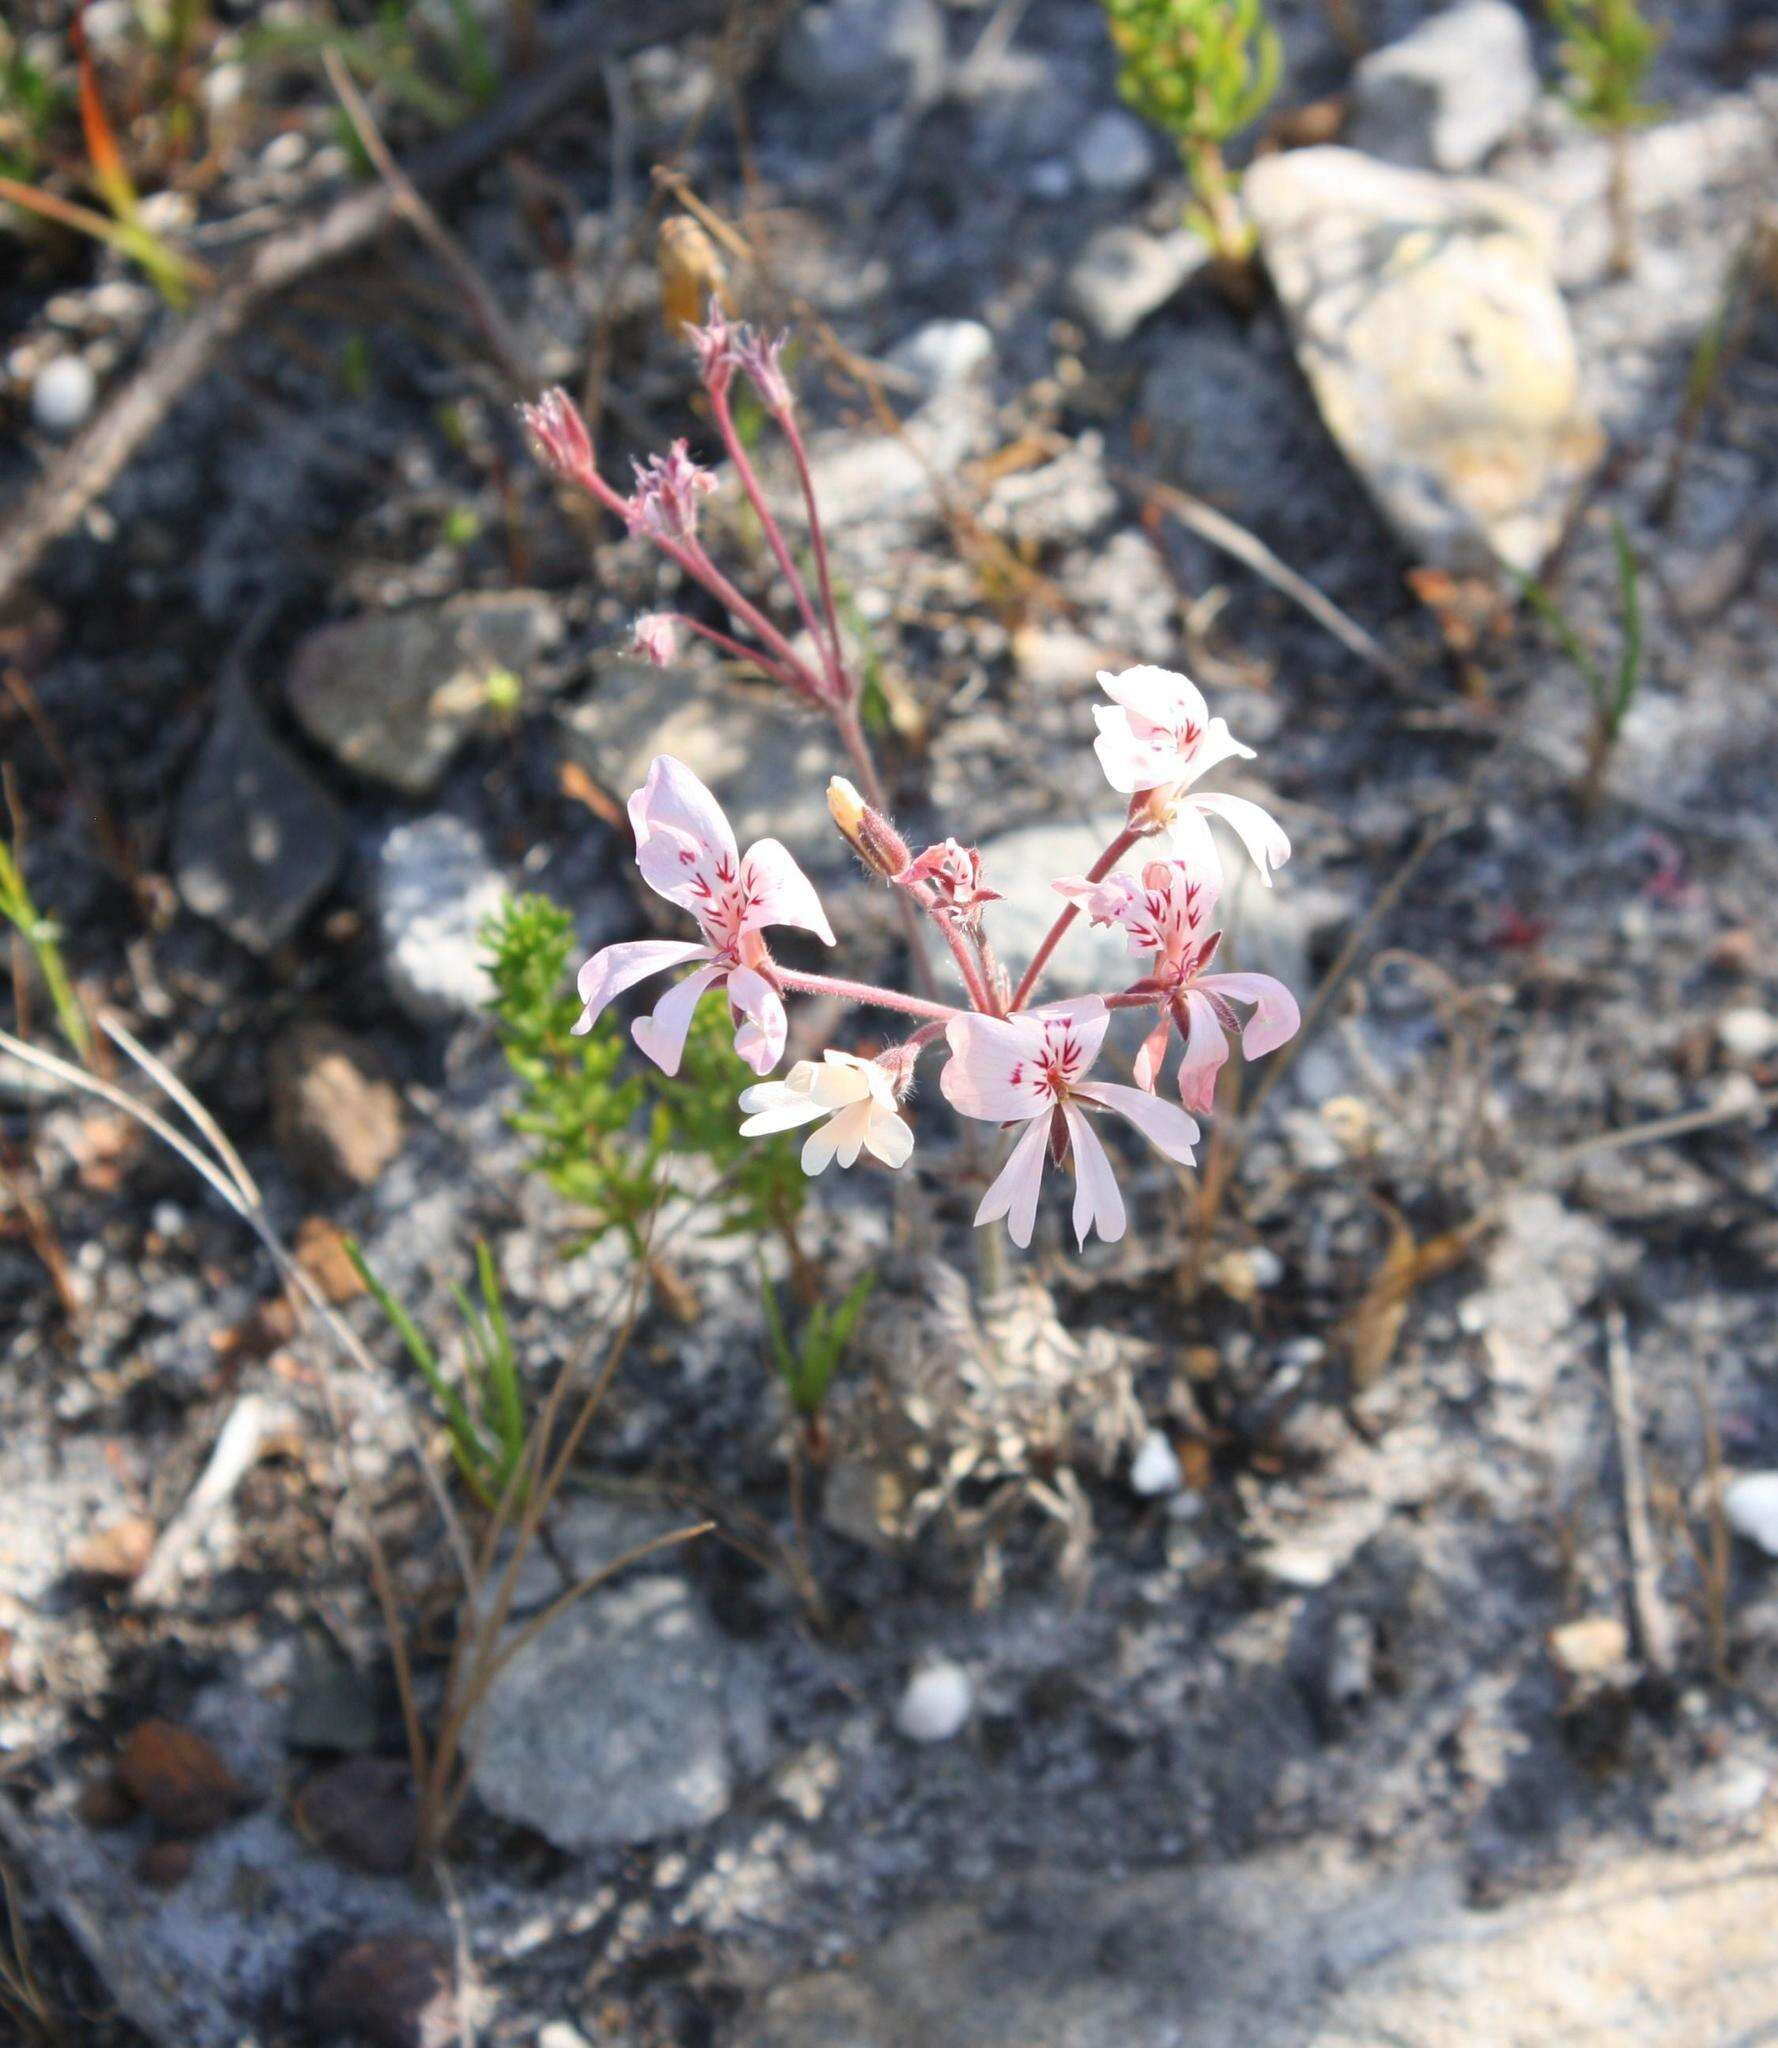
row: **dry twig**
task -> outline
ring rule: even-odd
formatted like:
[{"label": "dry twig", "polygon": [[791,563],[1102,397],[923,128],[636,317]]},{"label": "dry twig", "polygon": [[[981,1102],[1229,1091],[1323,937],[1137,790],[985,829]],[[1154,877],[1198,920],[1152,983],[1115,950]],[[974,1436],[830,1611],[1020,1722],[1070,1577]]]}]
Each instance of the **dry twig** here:
[{"label": "dry twig", "polygon": [[1648,1481],[1643,1458],[1631,1355],[1623,1312],[1614,1305],[1607,1309],[1604,1322],[1604,1344],[1621,1481],[1626,1543],[1630,1573],[1630,1599],[1639,1647],[1647,1667],[1658,1677],[1670,1676],[1674,1661],[1673,1619],[1659,1588],[1659,1563],[1650,1523]]}]

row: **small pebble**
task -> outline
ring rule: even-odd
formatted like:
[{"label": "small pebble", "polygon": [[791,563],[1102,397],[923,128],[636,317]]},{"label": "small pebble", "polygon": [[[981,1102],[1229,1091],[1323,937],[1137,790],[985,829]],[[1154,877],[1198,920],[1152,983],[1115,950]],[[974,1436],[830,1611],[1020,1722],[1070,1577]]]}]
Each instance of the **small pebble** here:
[{"label": "small pebble", "polygon": [[45,432],[64,437],[75,433],[91,415],[97,394],[96,380],[90,366],[78,355],[57,356],[43,368],[34,382],[31,398],[33,420]]},{"label": "small pebble", "polygon": [[1068,198],[1075,186],[1074,174],[1068,162],[1062,157],[1044,158],[1031,166],[1026,178],[1026,189],[1032,198],[1045,202],[1056,202]]},{"label": "small pebble", "polygon": [[1129,1482],[1133,1492],[1145,1498],[1161,1497],[1177,1492],[1182,1483],[1182,1470],[1178,1456],[1165,1433],[1157,1429],[1148,1432],[1140,1444],[1130,1467]]},{"label": "small pebble", "polygon": [[1722,1490],[1723,1509],[1730,1528],[1756,1544],[1769,1555],[1778,1557],[1778,1470],[1739,1474]]},{"label": "small pebble", "polygon": [[1084,186],[1090,191],[1108,194],[1134,193],[1147,179],[1154,168],[1154,152],[1147,129],[1133,116],[1119,109],[1109,109],[1094,116],[1080,133],[1072,149],[1073,162]]},{"label": "small pebble", "polygon": [[1246,1255],[1248,1270],[1257,1288],[1263,1293],[1276,1287],[1284,1277],[1284,1262],[1279,1254],[1264,1245],[1248,1248]]},{"label": "small pebble", "polygon": [[973,1682],[961,1667],[945,1659],[926,1664],[912,1675],[895,1712],[895,1726],[910,1742],[935,1743],[950,1740],[966,1725],[974,1706]]},{"label": "small pebble", "polygon": [[1749,1005],[1729,1009],[1718,1018],[1716,1026],[1717,1038],[1724,1053],[1737,1064],[1756,1065],[1778,1050],[1778,1017],[1762,1009]]}]

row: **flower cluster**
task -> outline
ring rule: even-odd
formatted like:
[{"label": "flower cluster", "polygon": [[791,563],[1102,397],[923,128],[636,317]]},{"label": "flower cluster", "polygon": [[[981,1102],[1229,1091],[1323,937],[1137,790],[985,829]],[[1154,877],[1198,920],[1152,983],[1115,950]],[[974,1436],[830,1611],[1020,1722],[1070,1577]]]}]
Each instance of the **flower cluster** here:
[{"label": "flower cluster", "polygon": [[[1114,784],[1131,795],[1130,821],[1090,874],[1053,883],[1065,901],[1054,936],[1082,909],[1092,922],[1124,929],[1140,971],[1125,989],[1035,1008],[1009,996],[983,933],[984,910],[1001,895],[985,884],[979,852],[950,838],[911,855],[895,829],[842,782],[831,797],[836,818],[876,871],[906,891],[975,958],[971,1010],[791,968],[773,959],[764,936],[770,927],[797,926],[832,946],[835,936],[812,885],[780,842],[762,839],[742,854],[720,805],[684,764],[659,756],[628,804],[639,869],[650,888],[697,920],[701,941],[644,940],[604,947],[580,971],[583,1032],[615,997],[649,975],[686,965],[693,969],[631,1027],[637,1046],[668,1073],[675,1072],[695,1005],[707,988],[723,988],[735,1028],[736,1051],[761,1076],[776,1067],[786,1043],[786,993],[833,994],[923,1020],[907,1041],[873,1061],[834,1048],[742,1093],[743,1135],[765,1135],[819,1122],[801,1154],[808,1173],[854,1165],[865,1153],[893,1168],[910,1159],[915,1139],[903,1112],[922,1049],[942,1038],[950,1055],[938,1078],[943,1098],[962,1115],[1020,1131],[1008,1158],[979,1204],[978,1225],[1004,1218],[1016,1244],[1030,1243],[1045,1161],[1073,1164],[1076,1237],[1123,1235],[1126,1209],[1092,1113],[1121,1115],[1169,1159],[1188,1166],[1233,1034],[1252,1058],[1283,1044],[1298,1028],[1297,1003],[1268,975],[1210,972],[1222,937],[1213,922],[1223,874],[1203,820],[1218,815],[1234,826],[1264,878],[1290,851],[1284,833],[1256,803],[1195,793],[1195,775],[1241,749],[1186,679],[1151,669],[1100,678],[1116,708],[1100,712],[1099,753]],[[1091,1079],[1116,1009],[1153,1013],[1128,1084]],[[1180,1039],[1176,1106],[1157,1092],[1173,1033]],[[1146,839],[1169,848],[1131,874],[1114,864]]]},{"label": "flower cluster", "polygon": [[[872,1060],[833,1048],[740,1095],[747,1137],[814,1125],[801,1154],[810,1175],[869,1156],[892,1169],[907,1164],[915,1142],[904,1111],[925,1049],[944,1044],[940,1094],[960,1114],[1018,1133],[975,1213],[978,1226],[1004,1219],[1016,1244],[1030,1243],[1046,1160],[1073,1169],[1075,1235],[1121,1238],[1127,1217],[1096,1118],[1107,1111],[1128,1121],[1170,1161],[1188,1166],[1233,1037],[1252,1058],[1282,1046],[1299,1028],[1298,1006],[1286,987],[1264,974],[1213,971],[1222,936],[1214,922],[1225,875],[1211,822],[1230,829],[1266,885],[1291,852],[1287,835],[1259,803],[1197,786],[1206,773],[1233,758],[1252,759],[1188,678],[1150,665],[1102,675],[1095,750],[1112,788],[1129,799],[1124,825],[1086,874],[1054,880],[1062,905],[1016,983],[997,959],[989,930],[996,890],[976,849],[949,836],[915,851],[893,826],[857,711],[858,681],[846,665],[815,494],[779,351],[715,310],[691,336],[717,428],[805,630],[800,645],[712,562],[697,535],[697,503],[717,482],[682,443],[636,470],[636,492],[626,499],[600,477],[586,425],[559,391],[525,413],[548,465],[646,538],[727,610],[735,635],[683,613],[652,613],[636,622],[637,648],[665,666],[688,631],[792,690],[829,717],[863,787],[835,776],[827,795],[833,818],[869,872],[892,888],[905,921],[919,994],[808,972],[773,957],[766,932],[794,926],[833,946],[836,937],[811,883],[778,840],[761,839],[742,854],[721,806],[683,763],[659,756],[627,804],[642,879],[698,924],[699,940],[648,939],[602,948],[579,972],[580,1032],[641,979],[676,968],[689,969],[631,1029],[637,1046],[669,1074],[676,1072],[698,1000],[715,987],[726,996],[738,1054],[762,1078],[776,1069],[787,1044],[786,996],[806,992],[910,1018],[910,1035]],[[736,374],[746,374],[787,442],[802,489],[817,585],[812,593],[770,509],[730,414],[729,393]],[[1045,1006],[1031,1001],[1050,956],[1080,913],[1128,934],[1134,976],[1125,987]],[[1127,1083],[1091,1078],[1120,1009],[1148,1020]],[[931,934],[950,950],[968,1006],[941,1000],[924,945]],[[1176,1103],[1163,1098],[1161,1079],[1177,1035]]]}]

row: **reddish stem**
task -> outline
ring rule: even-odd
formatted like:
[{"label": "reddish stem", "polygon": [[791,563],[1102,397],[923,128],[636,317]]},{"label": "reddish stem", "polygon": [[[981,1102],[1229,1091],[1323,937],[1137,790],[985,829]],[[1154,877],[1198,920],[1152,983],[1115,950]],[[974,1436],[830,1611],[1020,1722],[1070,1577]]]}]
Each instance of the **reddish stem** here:
[{"label": "reddish stem", "polygon": [[702,637],[797,694],[806,694],[804,685],[762,650],[711,627],[684,613],[667,614],[674,623]]},{"label": "reddish stem", "polygon": [[822,603],[830,637],[833,672],[836,684],[844,689],[848,702],[857,695],[856,688],[844,665],[841,636],[830,573],[829,558],[806,450],[793,408],[787,405],[775,418],[792,451],[805,504]]},{"label": "reddish stem", "polygon": [[[1078,914],[1078,903],[1069,901],[1043,939],[1013,994],[1010,1009],[1016,1011],[1023,1008],[1047,961]],[[1089,870],[1086,879],[1095,882],[1102,879],[1137,841],[1141,835],[1126,827],[1109,845]]]},{"label": "reddish stem", "polygon": [[[711,396],[718,427],[743,489],[760,522],[767,541],[787,581],[813,645],[826,658],[820,630],[804,579],[796,566],[779,525],[766,500],[748,454],[734,426],[726,391],[711,387]],[[842,687],[839,679],[830,673],[829,680],[837,693]]]},{"label": "reddish stem", "polygon": [[770,972],[784,987],[805,993],[829,995],[866,1005],[888,1009],[945,1023],[969,1013],[954,1006],[928,1001],[866,983],[789,969],[773,961]]}]

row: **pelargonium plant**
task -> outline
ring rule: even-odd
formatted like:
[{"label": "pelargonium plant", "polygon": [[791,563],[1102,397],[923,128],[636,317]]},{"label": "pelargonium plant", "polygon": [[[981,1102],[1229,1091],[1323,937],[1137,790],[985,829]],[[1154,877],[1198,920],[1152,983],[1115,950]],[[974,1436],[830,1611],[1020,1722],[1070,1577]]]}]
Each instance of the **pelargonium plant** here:
[{"label": "pelargonium plant", "polygon": [[[1016,1245],[1030,1244],[1046,1160],[1073,1171],[1076,1237],[1121,1238],[1126,1209],[1095,1118],[1120,1115],[1170,1160],[1189,1166],[1232,1037],[1252,1059],[1283,1045],[1300,1024],[1294,996],[1270,975],[1215,971],[1223,866],[1210,821],[1230,828],[1266,884],[1291,851],[1287,835],[1259,803],[1198,788],[1200,777],[1230,757],[1252,758],[1187,677],[1149,665],[1101,675],[1095,751],[1112,788],[1129,799],[1125,823],[1084,876],[1056,877],[1057,916],[1016,982],[999,962],[988,929],[996,892],[976,849],[948,836],[915,852],[895,828],[859,713],[859,682],[846,661],[808,455],[776,342],[767,342],[713,308],[706,326],[690,330],[717,430],[802,622],[800,645],[714,563],[699,536],[699,503],[718,483],[682,442],[637,470],[627,498],[601,476],[584,420],[559,389],[524,411],[546,463],[656,545],[727,615],[724,627],[684,611],[649,614],[635,624],[637,650],[665,666],[689,633],[750,666],[828,715],[863,789],[836,775],[827,791],[831,815],[867,869],[895,890],[908,928],[919,993],[797,969],[773,957],[767,933],[788,926],[837,943],[814,887],[785,846],[768,837],[742,852],[719,803],[684,763],[660,755],[627,805],[642,879],[697,924],[697,939],[646,939],[603,947],[579,971],[582,1032],[621,994],[652,975],[688,969],[631,1028],[637,1047],[669,1075],[676,1073],[695,1008],[709,989],[726,996],[738,1054],[762,1079],[739,1096],[743,1135],[761,1136],[813,1124],[801,1160],[810,1175],[869,1156],[892,1170],[911,1159],[915,1137],[904,1113],[925,1050],[944,1044],[940,1094],[959,1114],[1018,1133],[974,1217],[978,1227],[1003,1218]],[[870,1060],[834,1047],[771,1081],[788,1043],[787,997],[832,997],[913,1020],[907,1037]],[[729,392],[743,373],[788,445],[801,488],[815,575],[811,591],[733,422]],[[1133,974],[1126,986],[1052,1003],[1033,1002],[1052,953],[1080,914],[1128,934]],[[1114,1011],[1151,1017],[1128,1082],[1095,1077]],[[927,930],[944,941],[962,978],[965,1006],[942,1000],[923,946]],[[1174,1038],[1180,1042],[1171,1102],[1161,1092]]]}]

